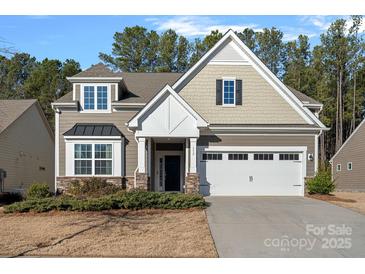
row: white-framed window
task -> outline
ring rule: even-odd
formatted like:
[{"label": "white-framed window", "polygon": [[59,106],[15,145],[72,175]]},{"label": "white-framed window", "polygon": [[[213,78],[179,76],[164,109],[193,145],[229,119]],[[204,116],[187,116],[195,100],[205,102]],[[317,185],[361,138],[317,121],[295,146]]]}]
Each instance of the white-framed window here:
[{"label": "white-framed window", "polygon": [[108,99],[107,86],[97,86],[97,109],[100,110],[107,110],[108,108]]},{"label": "white-framed window", "polygon": [[112,144],[96,144],[94,145],[95,151],[94,157],[95,159],[95,175],[112,175]]},{"label": "white-framed window", "polygon": [[112,108],[110,107],[111,103],[110,85],[106,84],[83,84],[81,90],[81,94],[80,99],[82,107],[84,112],[103,112],[108,111]]},{"label": "white-framed window", "polygon": [[92,144],[75,144],[74,147],[74,174],[77,175],[91,175],[93,174],[92,169],[93,164],[92,163],[93,161]]},{"label": "white-framed window", "polygon": [[337,172],[341,171],[341,164],[337,164],[336,169]]},{"label": "white-framed window", "polygon": [[84,86],[84,109],[87,110],[94,110],[95,108],[95,95],[94,86]]},{"label": "white-framed window", "polygon": [[112,144],[82,144],[74,143],[74,175],[113,175],[113,148]]},{"label": "white-framed window", "polygon": [[223,78],[222,85],[223,85],[222,90],[223,90],[222,94],[223,98],[222,97],[223,106],[235,106],[236,101],[235,94],[236,89],[235,84],[236,86],[235,79],[233,78]]},{"label": "white-framed window", "polygon": [[352,162],[348,162],[347,165],[347,170],[351,171],[353,168]]}]

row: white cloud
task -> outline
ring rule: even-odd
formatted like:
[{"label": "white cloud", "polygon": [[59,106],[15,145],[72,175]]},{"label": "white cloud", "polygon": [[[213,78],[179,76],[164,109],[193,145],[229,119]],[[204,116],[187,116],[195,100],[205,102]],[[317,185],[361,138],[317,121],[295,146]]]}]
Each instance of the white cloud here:
[{"label": "white cloud", "polygon": [[176,17],[162,18],[148,18],[145,20],[155,26],[158,31],[165,31],[169,29],[173,29],[180,35],[188,37],[201,36],[209,34],[212,30],[218,30],[223,33],[230,29],[237,31],[241,31],[246,28],[251,28],[257,31],[260,31],[256,24],[223,24],[218,21],[206,16],[174,16]]},{"label": "white cloud", "polygon": [[308,29],[303,28],[293,27],[283,26],[278,28],[284,33],[283,36],[283,40],[284,42],[296,40],[300,34],[305,35],[309,38],[309,39],[317,36],[317,34],[315,32],[307,30]]},{"label": "white cloud", "polygon": [[327,30],[331,23],[333,19],[328,16],[323,16],[318,15],[314,16],[302,16],[300,19],[301,22],[307,25],[311,25],[318,29],[318,30],[323,31]]}]

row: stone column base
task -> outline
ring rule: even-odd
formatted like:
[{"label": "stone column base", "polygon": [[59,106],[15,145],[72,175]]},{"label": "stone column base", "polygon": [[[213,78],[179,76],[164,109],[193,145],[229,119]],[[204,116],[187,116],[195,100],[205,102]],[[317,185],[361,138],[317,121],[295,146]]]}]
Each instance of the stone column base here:
[{"label": "stone column base", "polygon": [[199,193],[199,174],[195,173],[188,173],[186,177],[185,178],[185,193]]},{"label": "stone column base", "polygon": [[140,190],[144,190],[148,191],[150,189],[149,178],[147,174],[145,173],[136,173],[136,179],[135,188]]}]

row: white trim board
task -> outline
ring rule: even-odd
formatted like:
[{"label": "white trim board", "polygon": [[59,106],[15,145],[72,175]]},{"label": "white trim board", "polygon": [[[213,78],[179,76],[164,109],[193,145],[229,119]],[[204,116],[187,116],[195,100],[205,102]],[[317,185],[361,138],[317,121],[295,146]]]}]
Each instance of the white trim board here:
[{"label": "white trim board", "polygon": [[274,152],[306,152],[308,147],[304,146],[211,146],[207,147],[203,146],[198,146],[205,149],[203,150],[208,152],[212,151],[227,152],[233,151],[254,152],[267,152],[265,151]]},{"label": "white trim board", "polygon": [[201,67],[208,58],[213,54],[214,54],[218,48],[229,39],[233,40],[248,57],[250,63],[265,80],[287,101],[308,124],[318,124],[321,128],[325,128],[325,126],[310,110],[303,106],[303,103],[281,82],[263,63],[238,37],[233,30],[229,30],[201,59],[182,76],[178,80],[172,87],[174,90],[178,90],[181,85],[187,78],[191,74],[196,70]]},{"label": "white trim board", "polygon": [[356,133],[359,129],[365,122],[365,119],[362,120],[362,121],[352,133],[342,145],[338,151],[334,154],[330,160],[331,163],[333,160],[338,154],[346,145],[350,140]]},{"label": "white trim board", "polygon": [[159,93],[148,103],[145,106],[137,115],[130,120],[127,124],[129,128],[137,128],[138,126],[138,120],[150,109],[157,103],[159,99],[163,97],[165,93],[169,92],[189,113],[191,115],[197,120],[197,126],[200,127],[204,127],[208,126],[208,123],[196,112],[172,89],[169,85],[166,85],[165,87],[161,89]]}]

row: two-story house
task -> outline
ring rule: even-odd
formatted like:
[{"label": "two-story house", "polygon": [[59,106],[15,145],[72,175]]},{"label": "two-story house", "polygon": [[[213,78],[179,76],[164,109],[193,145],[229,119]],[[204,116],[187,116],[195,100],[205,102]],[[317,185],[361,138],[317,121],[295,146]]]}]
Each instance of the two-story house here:
[{"label": "two-story house", "polygon": [[96,176],[104,178],[111,182],[124,185],[127,189],[138,188],[154,191],[166,191],[199,192],[205,195],[304,195],[305,178],[315,174],[318,164],[318,137],[326,128],[317,117],[323,105],[309,97],[284,85],[242,42],[231,30],[193,66],[185,73],[135,73],[113,72],[100,63],[68,79],[73,85],[73,91],[53,103],[56,114],[55,124],[56,140],[56,189],[63,190],[73,179]]}]

